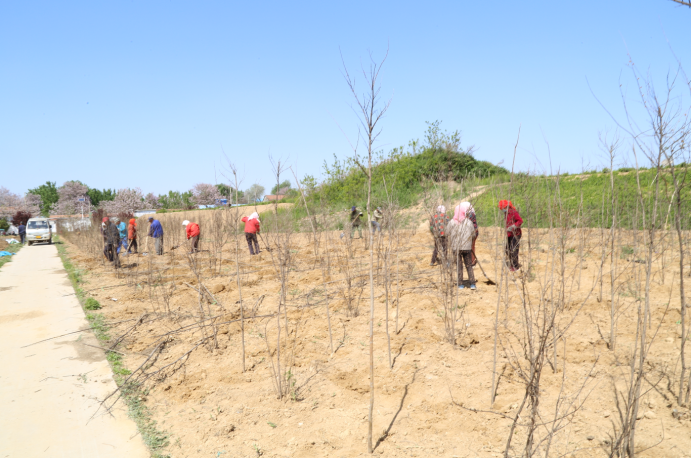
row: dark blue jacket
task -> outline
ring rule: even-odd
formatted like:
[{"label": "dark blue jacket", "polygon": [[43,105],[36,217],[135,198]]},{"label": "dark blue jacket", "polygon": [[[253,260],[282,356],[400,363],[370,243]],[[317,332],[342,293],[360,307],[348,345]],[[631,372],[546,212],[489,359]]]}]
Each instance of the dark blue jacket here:
[{"label": "dark blue jacket", "polygon": [[25,234],[26,232],[26,226],[22,224],[18,226],[18,233],[21,234]]},{"label": "dark blue jacket", "polygon": [[148,235],[155,238],[158,237],[162,237],[163,235],[163,230],[161,225],[159,221],[154,219],[149,228],[149,232]]}]

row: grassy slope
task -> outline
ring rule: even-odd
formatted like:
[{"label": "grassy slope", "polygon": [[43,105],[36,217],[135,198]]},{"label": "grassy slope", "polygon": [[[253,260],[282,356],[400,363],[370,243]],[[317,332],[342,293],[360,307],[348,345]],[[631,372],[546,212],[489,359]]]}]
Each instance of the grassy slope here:
[{"label": "grassy slope", "polygon": [[[488,188],[486,192],[476,198],[474,203],[481,226],[494,224],[494,214],[498,200],[510,198],[533,227],[549,227],[551,210],[555,216],[560,208],[572,223],[577,220],[582,195],[583,199],[581,218],[587,227],[610,226],[611,214],[610,173],[590,173],[553,177],[516,175],[511,192],[508,180],[496,181],[496,185]],[[619,226],[629,229],[638,195],[636,171],[620,172],[615,171],[614,182],[616,201],[616,214]],[[673,187],[669,171],[665,171],[659,182],[660,199],[657,212],[659,221],[665,221],[668,211]],[[639,179],[646,208],[653,210],[653,198],[656,186],[656,169],[640,170]],[[690,168],[686,166],[686,175],[687,185],[681,189],[683,215],[690,216],[690,191],[689,180]],[[559,188],[560,202],[549,201],[550,190],[554,191]],[[690,229],[690,218],[683,218],[683,228]],[[671,215],[668,220],[669,226],[673,227],[674,209],[671,209]],[[675,172],[683,176],[685,168],[678,167]]]},{"label": "grassy slope", "polygon": [[[430,182],[424,185],[426,177],[439,177],[434,170],[450,172],[463,187],[462,195],[467,196],[477,190],[484,191],[472,199],[481,226],[495,225],[497,201],[510,198],[520,210],[527,223],[534,227],[548,227],[553,214],[553,224],[558,224],[554,217],[561,209],[566,223],[575,224],[578,218],[581,224],[592,227],[609,226],[611,219],[611,192],[609,172],[595,172],[549,177],[516,173],[510,190],[510,174],[502,169],[491,170],[480,166],[476,168],[464,155],[458,155],[470,169],[461,181],[454,167],[442,165],[420,155],[385,162],[374,168],[373,206],[386,204],[391,198],[403,209],[421,203],[427,188],[441,188],[446,199],[449,189]],[[365,175],[357,168],[352,168],[342,180],[328,182],[307,198],[312,214],[325,210],[331,213],[343,211],[353,204],[365,208],[366,189]],[[632,170],[614,171],[615,204],[618,226],[630,228],[634,206],[638,199],[637,172]],[[674,228],[674,208],[669,209],[673,188],[670,170],[664,169],[658,182],[660,197],[656,216],[662,223],[668,216],[668,229]],[[657,186],[655,169],[640,169],[639,176],[645,207],[653,213],[653,198]],[[690,229],[690,166],[686,165],[675,168],[678,180],[683,179],[687,182],[682,188],[682,214],[689,217],[683,219],[683,229]],[[279,212],[291,213],[296,222],[308,216],[299,197],[294,207]],[[561,200],[556,202],[548,196],[555,196],[558,189]],[[297,226],[296,230],[308,230],[308,225]],[[384,189],[385,179],[388,183],[389,192]],[[455,195],[460,187],[453,187]],[[435,156],[436,162],[444,156]],[[273,218],[265,216],[267,223]]]}]

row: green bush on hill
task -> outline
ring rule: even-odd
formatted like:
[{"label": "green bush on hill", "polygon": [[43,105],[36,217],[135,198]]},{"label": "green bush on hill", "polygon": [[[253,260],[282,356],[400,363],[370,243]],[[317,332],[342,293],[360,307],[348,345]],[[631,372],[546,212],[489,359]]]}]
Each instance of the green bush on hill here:
[{"label": "green bush on hill", "polygon": [[[372,176],[372,194],[374,205],[392,199],[403,207],[411,206],[419,200],[422,189],[421,182],[430,179],[441,181],[458,181],[468,176],[485,177],[508,173],[506,169],[485,161],[479,161],[474,157],[472,148],[463,149],[459,148],[460,136],[459,131],[449,134],[440,130],[438,122],[428,123],[426,142],[421,148],[417,139],[410,142],[408,152],[402,147],[395,148],[387,155],[379,151],[373,159]],[[312,182],[314,191],[309,193],[311,202],[324,202],[337,207],[363,206],[367,199],[367,158],[351,157],[341,161],[334,155],[334,162],[330,165],[325,162],[323,166],[326,178],[325,182],[319,186],[314,186],[314,178],[308,177],[302,182],[307,186]]]}]

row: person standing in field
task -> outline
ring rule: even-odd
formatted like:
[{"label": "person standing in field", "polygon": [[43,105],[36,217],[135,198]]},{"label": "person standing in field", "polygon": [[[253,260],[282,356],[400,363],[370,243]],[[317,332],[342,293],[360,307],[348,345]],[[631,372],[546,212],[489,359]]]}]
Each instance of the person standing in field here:
[{"label": "person standing in field", "polygon": [[157,255],[163,255],[163,239],[164,233],[160,222],[152,217],[149,217],[148,222],[149,220],[150,225],[148,233],[148,236],[154,238],[155,242],[155,250]]},{"label": "person standing in field", "polygon": [[437,212],[430,219],[430,230],[434,240],[434,247],[430,265],[433,266],[438,263],[438,254],[441,254],[442,261],[447,259],[447,246],[446,229],[449,222],[449,218],[446,214],[446,209],[444,205],[437,206]]},{"label": "person standing in field", "polygon": [[105,228],[105,242],[106,242],[104,251],[108,259],[113,262],[115,268],[120,268],[120,262],[118,254],[120,246],[120,233],[118,228],[114,222],[110,221],[106,218],[104,218]]},{"label": "person standing in field", "polygon": [[117,252],[120,253],[121,249],[123,249],[127,250],[127,226],[125,222],[121,220],[117,226],[119,233],[120,243],[121,245],[117,248]]},{"label": "person standing in field", "polygon": [[19,234],[21,244],[25,244],[26,234],[26,226],[24,222],[20,222],[19,226],[17,227],[18,231],[18,236]]},{"label": "person standing in field", "polygon": [[475,247],[477,238],[479,234],[476,216],[474,207],[469,203],[469,208],[466,213],[466,217],[473,223],[474,228],[474,232],[472,242],[471,254],[472,258],[472,266],[476,266],[477,262],[475,251]]},{"label": "person standing in field", "polygon": [[257,234],[259,233],[260,229],[260,224],[259,217],[257,212],[253,212],[250,216],[245,216],[240,220],[245,223],[245,235],[246,239],[249,249],[251,255],[255,255],[260,253],[260,250],[257,238]]},{"label": "person standing in field", "polygon": [[199,251],[198,246],[200,234],[200,229],[198,224],[186,220],[181,223],[186,229],[187,238],[190,242],[190,253],[194,253]]},{"label": "person standing in field", "polygon": [[471,205],[467,202],[463,202],[456,206],[454,216],[447,226],[447,233],[449,240],[449,246],[454,255],[457,266],[457,271],[458,285],[459,289],[465,288],[463,283],[464,279],[463,266],[465,266],[468,276],[471,290],[475,290],[476,288],[471,256],[472,243],[474,231],[474,227],[472,221],[467,217],[467,213]]},{"label": "person standing in field", "polygon": [[383,218],[383,214],[381,208],[382,207],[377,206],[373,213],[374,220],[371,223],[371,230],[374,235],[376,229],[380,234],[382,230],[380,220],[384,219]]},{"label": "person standing in field", "polygon": [[505,214],[505,221],[508,240],[506,247],[506,254],[509,261],[509,270],[513,272],[517,271],[521,266],[519,263],[519,245],[522,234],[521,225],[523,224],[523,220],[514,206],[511,201],[505,200],[501,200],[498,204],[499,209]]},{"label": "person standing in field", "polygon": [[356,206],[352,206],[350,214],[350,238],[353,239],[354,234],[357,229],[360,238],[362,239],[361,218],[363,214],[360,210],[358,210]]},{"label": "person standing in field", "polygon": [[[133,217],[129,222],[127,229],[128,249],[128,253],[133,253],[137,254],[138,251],[137,238],[136,220]],[[134,248],[134,252],[132,251]]]},{"label": "person standing in field", "polygon": [[103,240],[104,248],[103,252],[105,257],[111,262],[113,261],[112,256],[110,256],[110,251],[108,250],[107,235],[107,229],[109,222],[109,218],[105,216],[102,220],[101,228],[100,229]]}]

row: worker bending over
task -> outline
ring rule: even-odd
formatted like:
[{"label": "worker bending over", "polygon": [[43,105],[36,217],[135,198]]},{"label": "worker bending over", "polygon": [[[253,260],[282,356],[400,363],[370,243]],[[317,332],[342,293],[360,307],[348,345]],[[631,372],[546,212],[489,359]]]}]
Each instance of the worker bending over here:
[{"label": "worker bending over", "polygon": [[250,216],[245,216],[240,220],[245,223],[245,235],[251,255],[259,254],[260,250],[257,238],[257,234],[259,233],[260,229],[260,224],[259,217],[257,212],[253,212]]},{"label": "worker bending over", "polygon": [[523,220],[519,214],[518,210],[514,206],[511,201],[505,200],[501,200],[498,204],[499,209],[505,214],[505,220],[507,235],[506,253],[509,263],[509,270],[513,272],[517,271],[521,266],[519,263],[519,245],[522,234],[521,225],[523,224]]},{"label": "worker bending over", "polygon": [[458,289],[464,289],[464,265],[467,271],[471,290],[476,290],[475,280],[472,263],[472,241],[475,233],[473,222],[467,217],[467,213],[471,207],[470,202],[463,202],[455,208],[454,216],[447,226],[447,232],[449,240],[449,248],[452,250],[457,267]]},{"label": "worker bending over", "polygon": [[198,246],[200,234],[200,229],[198,224],[186,220],[181,224],[186,228],[186,232],[187,238],[190,242],[190,253],[199,252]]}]

